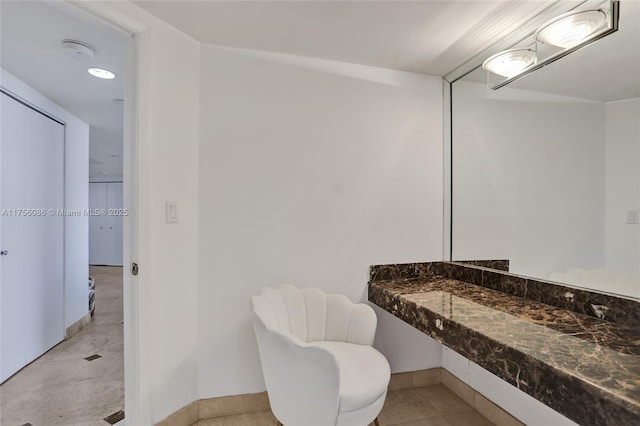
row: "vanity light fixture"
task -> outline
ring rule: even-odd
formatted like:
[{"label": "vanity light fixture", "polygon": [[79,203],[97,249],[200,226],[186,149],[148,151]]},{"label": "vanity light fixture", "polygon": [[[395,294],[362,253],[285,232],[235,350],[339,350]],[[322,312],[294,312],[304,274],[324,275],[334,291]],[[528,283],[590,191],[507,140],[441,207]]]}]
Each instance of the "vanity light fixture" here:
[{"label": "vanity light fixture", "polygon": [[482,66],[486,70],[504,77],[509,78],[518,74],[536,62],[536,53],[529,49],[513,49],[500,52],[490,57],[483,62]]},{"label": "vanity light fixture", "polygon": [[[575,10],[565,13],[545,22],[534,31],[514,42],[509,50],[503,50],[491,56],[483,62],[482,66],[487,72],[487,84],[491,89],[496,90],[533,72],[589,44],[618,30],[619,10],[619,0],[584,0],[579,10]],[[495,76],[502,77],[496,82]],[[584,6],[587,2],[592,5]],[[608,6],[601,6],[606,2]]]},{"label": "vanity light fixture", "polygon": [[607,17],[605,11],[599,10],[589,10],[577,12],[570,12],[557,17],[542,25],[535,33],[536,41],[562,48],[570,48],[580,44],[604,25]]},{"label": "vanity light fixture", "polygon": [[106,69],[94,67],[92,68],[88,68],[88,72],[93,76],[98,78],[110,80],[110,79],[114,79],[116,76],[114,73]]}]

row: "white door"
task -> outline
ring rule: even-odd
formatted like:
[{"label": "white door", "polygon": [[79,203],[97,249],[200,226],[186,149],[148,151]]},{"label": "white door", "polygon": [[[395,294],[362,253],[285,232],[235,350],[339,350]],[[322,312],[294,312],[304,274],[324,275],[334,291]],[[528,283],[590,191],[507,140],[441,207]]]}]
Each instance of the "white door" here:
[{"label": "white door", "polygon": [[123,262],[122,217],[121,212],[123,203],[122,182],[96,182],[90,183],[89,202],[91,214],[89,221],[89,256],[90,264],[97,265],[122,266]]},{"label": "white door", "polygon": [[27,205],[47,210],[47,214],[28,218],[29,230],[21,244],[28,245],[28,253],[30,265],[29,271],[30,285],[26,287],[30,292],[27,300],[30,312],[26,320],[27,326],[27,346],[26,350],[27,362],[30,362],[64,339],[63,287],[64,243],[64,216],[56,213],[64,208],[64,126],[35,111],[28,109],[25,148],[27,152],[25,169],[29,170],[24,189]]},{"label": "white door", "polygon": [[0,257],[0,301],[1,305],[0,382],[4,380],[25,365],[26,355],[26,321],[19,320],[23,314],[26,298],[21,271],[28,269],[29,264],[24,245],[9,244],[13,241],[19,241],[22,236],[26,234],[27,224],[21,217],[11,215],[12,211],[25,205],[25,194],[11,182],[23,179],[22,165],[25,153],[20,143],[9,143],[22,138],[26,127],[26,109],[15,105],[13,100],[2,94],[0,110],[1,115],[0,154],[0,205],[2,212],[0,219],[0,249],[3,253]]},{"label": "white door", "polygon": [[114,239],[114,256],[112,265],[119,266],[123,266],[123,217],[122,213],[123,205],[123,183],[109,183],[107,190],[107,202],[109,211],[112,215]]},{"label": "white door", "polygon": [[64,126],[2,93],[1,116],[0,163],[0,209],[2,213],[0,220],[0,251],[2,249],[0,279],[1,327],[0,356],[0,382],[4,380],[59,342],[64,338],[63,301],[63,216],[56,213],[64,207]]},{"label": "white door", "polygon": [[93,265],[104,265],[108,264],[109,255],[113,250],[114,242],[106,239],[107,229],[106,214],[101,213],[107,208],[106,202],[107,198],[107,183],[89,183],[89,205],[91,214],[89,218],[89,263]]}]

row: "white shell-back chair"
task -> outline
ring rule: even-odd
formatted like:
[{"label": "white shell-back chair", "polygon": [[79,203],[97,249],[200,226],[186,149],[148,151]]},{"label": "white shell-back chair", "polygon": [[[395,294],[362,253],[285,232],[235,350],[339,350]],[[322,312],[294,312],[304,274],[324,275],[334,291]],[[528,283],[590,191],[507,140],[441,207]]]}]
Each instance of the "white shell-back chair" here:
[{"label": "white shell-back chair", "polygon": [[263,288],[260,295],[252,297],[253,321],[266,386],[272,411],[280,423],[289,426],[365,426],[375,421],[383,406],[390,377],[390,367],[385,357],[372,347],[377,323],[377,318],[372,308],[364,304],[355,304],[343,295],[327,295],[316,288],[299,289],[290,285],[284,285],[277,288]]}]

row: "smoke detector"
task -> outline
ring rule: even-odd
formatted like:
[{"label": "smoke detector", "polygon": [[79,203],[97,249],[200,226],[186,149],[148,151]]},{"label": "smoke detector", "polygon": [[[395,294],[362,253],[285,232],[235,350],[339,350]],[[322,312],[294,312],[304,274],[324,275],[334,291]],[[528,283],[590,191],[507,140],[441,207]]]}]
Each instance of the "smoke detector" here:
[{"label": "smoke detector", "polygon": [[70,57],[77,60],[82,60],[86,61],[94,59],[95,50],[89,44],[83,43],[79,41],[66,39],[62,41],[62,45],[65,53]]}]

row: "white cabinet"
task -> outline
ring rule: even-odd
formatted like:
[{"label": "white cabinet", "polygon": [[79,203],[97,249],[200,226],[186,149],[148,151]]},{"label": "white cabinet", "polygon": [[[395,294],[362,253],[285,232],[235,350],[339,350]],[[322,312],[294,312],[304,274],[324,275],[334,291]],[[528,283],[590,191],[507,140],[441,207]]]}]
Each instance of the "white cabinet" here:
[{"label": "white cabinet", "polygon": [[2,93],[1,105],[0,158],[0,208],[2,212],[0,219],[0,328],[0,383],[64,339],[63,267],[64,231],[62,210],[64,206],[64,126],[7,95]]},{"label": "white cabinet", "polygon": [[123,221],[122,182],[97,182],[89,184],[89,205],[90,209],[89,226],[89,262],[93,265],[123,266],[123,256],[122,227]]}]

